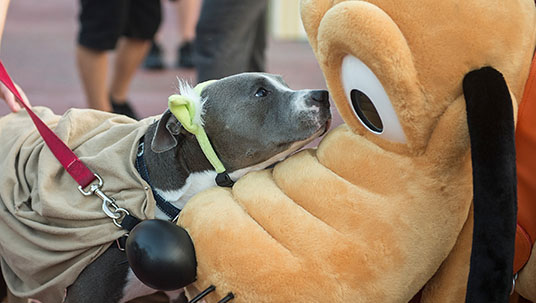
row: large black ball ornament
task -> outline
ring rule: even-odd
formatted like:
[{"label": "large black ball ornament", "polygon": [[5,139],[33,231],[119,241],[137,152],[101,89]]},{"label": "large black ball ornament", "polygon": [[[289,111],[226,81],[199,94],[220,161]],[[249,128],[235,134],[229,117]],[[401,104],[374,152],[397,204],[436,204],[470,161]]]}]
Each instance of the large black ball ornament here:
[{"label": "large black ball ornament", "polygon": [[125,248],[129,264],[138,279],[148,286],[155,289],[168,291],[178,289],[187,286],[196,280],[196,268],[197,266],[194,247],[190,237],[184,229],[168,221],[154,219],[143,221],[134,227],[127,240]]}]

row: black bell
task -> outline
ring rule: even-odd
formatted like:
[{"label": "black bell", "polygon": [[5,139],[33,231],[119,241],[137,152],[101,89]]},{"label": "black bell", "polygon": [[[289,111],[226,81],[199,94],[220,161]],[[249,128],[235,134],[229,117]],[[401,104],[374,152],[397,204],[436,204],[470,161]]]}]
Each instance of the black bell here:
[{"label": "black bell", "polygon": [[126,252],[129,264],[138,279],[148,286],[155,289],[167,291],[179,289],[193,283],[196,279],[196,269],[197,265],[193,243],[186,230],[179,226],[167,221],[154,219],[154,220],[144,220],[133,228],[126,242]]}]

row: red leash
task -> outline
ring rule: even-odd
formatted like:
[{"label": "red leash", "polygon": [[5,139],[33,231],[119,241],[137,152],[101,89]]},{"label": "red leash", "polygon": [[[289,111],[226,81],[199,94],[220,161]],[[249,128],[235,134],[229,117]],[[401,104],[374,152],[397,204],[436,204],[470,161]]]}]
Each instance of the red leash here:
[{"label": "red leash", "polygon": [[47,145],[52,152],[65,169],[83,189],[96,180],[95,174],[84,165],[81,161],[74,153],[29,107],[23,102],[21,97],[13,82],[7,72],[3,64],[0,59],[0,80],[15,96],[20,104],[25,108],[32,119],[37,129]]}]

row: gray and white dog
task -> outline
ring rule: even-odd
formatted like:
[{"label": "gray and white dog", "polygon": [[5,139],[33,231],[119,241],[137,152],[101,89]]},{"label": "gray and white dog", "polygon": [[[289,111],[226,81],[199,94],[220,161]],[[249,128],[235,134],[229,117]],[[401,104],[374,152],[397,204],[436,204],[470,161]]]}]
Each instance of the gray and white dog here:
[{"label": "gray and white dog", "polygon": [[[328,92],[323,90],[293,90],[288,87],[281,77],[263,73],[245,73],[221,79],[208,85],[202,92],[202,114],[200,118],[204,121],[204,128],[216,153],[232,179],[236,179],[248,172],[265,168],[283,159],[327,131],[331,117]],[[215,185],[216,172],[203,153],[194,135],[184,130],[168,109],[160,119],[148,128],[143,140],[143,158],[147,166],[148,176],[155,193],[179,209],[196,193]],[[125,254],[112,245],[106,252],[84,270],[73,285],[68,289],[66,301],[70,303],[97,302],[101,303],[114,302],[126,302],[134,298],[152,293],[156,291],[142,284],[128,267]],[[163,211],[157,211],[157,218],[170,219]],[[182,289],[170,295],[175,303]]]}]

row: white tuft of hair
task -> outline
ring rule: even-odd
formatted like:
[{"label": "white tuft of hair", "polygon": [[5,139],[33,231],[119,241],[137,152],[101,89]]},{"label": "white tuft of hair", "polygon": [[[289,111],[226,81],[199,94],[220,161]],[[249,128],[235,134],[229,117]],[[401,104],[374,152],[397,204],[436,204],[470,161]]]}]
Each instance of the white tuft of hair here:
[{"label": "white tuft of hair", "polygon": [[194,87],[186,81],[177,77],[178,83],[179,94],[188,98],[193,101],[195,108],[195,114],[193,119],[193,123],[197,125],[204,126],[203,115],[204,117],[204,104],[206,100],[199,95],[194,89]]}]

